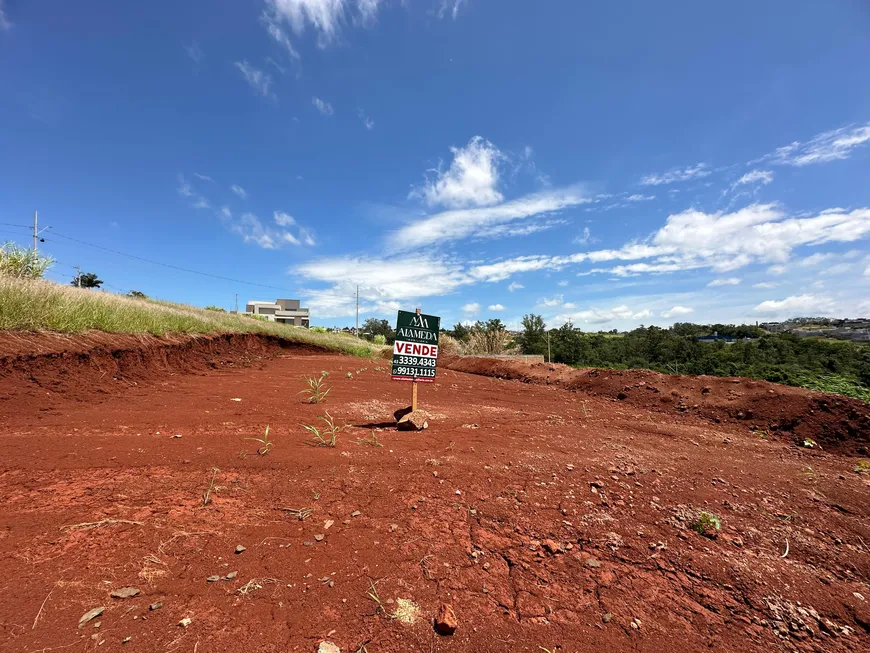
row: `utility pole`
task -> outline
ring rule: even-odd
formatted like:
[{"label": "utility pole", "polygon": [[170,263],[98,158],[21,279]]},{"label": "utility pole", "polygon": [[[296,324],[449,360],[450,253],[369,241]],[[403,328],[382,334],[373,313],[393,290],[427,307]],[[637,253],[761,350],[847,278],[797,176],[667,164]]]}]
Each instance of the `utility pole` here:
[{"label": "utility pole", "polygon": [[76,283],[77,281],[77,287],[81,288],[81,271],[80,266],[76,266],[77,272]]},{"label": "utility pole", "polygon": [[360,337],[359,328],[359,286],[357,283],[356,290],[356,335],[358,339]]},{"label": "utility pole", "polygon": [[235,293],[235,312],[238,313],[238,293]]},{"label": "utility pole", "polygon": [[33,248],[34,254],[37,250],[37,245],[38,223],[38,211],[34,211],[33,224]]},{"label": "utility pole", "polygon": [[548,359],[548,363],[552,362],[551,356],[550,343],[550,330],[547,330],[547,339]]}]

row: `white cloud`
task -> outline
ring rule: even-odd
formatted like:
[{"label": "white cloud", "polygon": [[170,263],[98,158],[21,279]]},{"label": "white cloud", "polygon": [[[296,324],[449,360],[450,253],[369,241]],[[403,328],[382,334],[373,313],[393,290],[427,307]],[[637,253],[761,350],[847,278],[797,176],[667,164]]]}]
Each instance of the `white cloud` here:
[{"label": "white cloud", "polygon": [[557,283],[558,286],[562,287],[566,287],[569,285],[569,281],[567,280],[562,280]]},{"label": "white cloud", "polygon": [[641,194],[632,194],[626,198],[628,202],[632,202],[649,201],[656,199],[655,195],[646,196]]},{"label": "white cloud", "polygon": [[271,76],[267,73],[252,66],[245,60],[241,62],[236,61],[234,64],[242,73],[248,83],[255,92],[265,97],[275,97],[270,89],[272,82]]},{"label": "white cloud", "polygon": [[214,182],[213,178],[209,177],[211,176],[201,174],[194,172],[194,176],[203,181],[212,182]]},{"label": "white cloud", "polygon": [[185,177],[179,173],[178,178],[179,187],[178,185],[177,191],[181,197],[194,197],[194,192],[190,183],[186,181]]},{"label": "white cloud", "polygon": [[508,288],[509,292],[513,292],[517,290],[525,288],[523,287],[525,286],[521,284],[516,282],[512,282],[512,283],[508,285]]},{"label": "white cloud", "polygon": [[450,167],[446,171],[439,168],[431,171],[434,175],[426,181],[422,187],[413,189],[409,196],[422,199],[429,207],[440,206],[451,208],[462,208],[497,204],[504,199],[498,188],[500,174],[498,165],[505,157],[493,144],[479,136],[474,136],[464,148],[450,147],[454,157]]},{"label": "white cloud", "polygon": [[278,22],[278,15],[274,12],[264,11],[261,18],[269,35],[279,44],[285,48],[292,59],[297,61],[301,58],[298,52],[293,45],[288,36],[281,27]]},{"label": "white cloud", "polygon": [[178,180],[178,184],[177,191],[180,196],[190,200],[190,204],[193,208],[202,209],[211,207],[210,203],[207,198],[206,198],[197,192],[182,174],[179,174],[177,178]]},{"label": "white cloud", "polygon": [[477,314],[480,309],[480,304],[476,302],[468,303],[462,306],[461,309],[464,313],[471,315]]},{"label": "white cloud", "polygon": [[789,266],[784,264],[775,265],[768,268],[767,271],[768,273],[773,275],[780,276],[784,274],[789,270]]},{"label": "white cloud", "polygon": [[753,288],[766,289],[772,289],[777,287],[780,284],[776,282],[760,282],[752,285]]},{"label": "white cloud", "polygon": [[467,2],[464,0],[442,0],[442,2],[438,12],[439,19],[445,17],[448,13],[452,16],[452,20],[456,20],[460,7]]},{"label": "white cloud", "polygon": [[667,318],[675,317],[689,314],[695,311],[693,308],[682,306],[674,306],[669,310],[662,312],[662,317]]},{"label": "white cloud", "polygon": [[596,270],[622,276],[665,273],[706,268],[722,273],[732,271],[753,263],[771,263],[770,274],[782,274],[788,270],[786,264],[795,248],[837,242],[852,242],[870,235],[870,209],[864,208],[846,212],[824,212],[812,217],[788,218],[779,206],[772,204],[753,204],[737,211],[710,214],[692,210],[669,216],[664,226],[642,242],[630,242],[619,249],[589,251],[562,256],[528,255],[470,268],[469,273],[476,278],[488,281],[498,281],[509,278],[512,274],[537,270],[559,270],[568,265],[618,260],[627,261],[649,260]]},{"label": "white cloud", "polygon": [[537,301],[537,306],[542,307],[554,307],[562,305],[564,300],[563,296],[562,294],[548,298],[542,298]]},{"label": "white cloud", "polygon": [[[375,21],[382,0],[266,0],[269,14],[274,22],[286,21],[297,35],[301,35],[309,25],[318,32],[318,43],[320,47],[325,47],[335,40],[345,22],[348,15],[352,16],[354,24],[367,25]],[[355,15],[351,8],[356,7]]]},{"label": "white cloud", "polygon": [[863,275],[866,277],[870,277],[870,265],[868,265],[865,269]]},{"label": "white cloud", "polygon": [[775,174],[771,171],[755,169],[743,175],[735,184],[735,186],[740,185],[745,185],[759,183],[766,185],[772,183]]},{"label": "white cloud", "polygon": [[681,169],[675,169],[662,174],[653,174],[642,177],[641,185],[658,185],[676,183],[709,176],[711,172],[705,163],[699,163],[699,164]]},{"label": "white cloud", "polygon": [[246,190],[240,186],[236,184],[232,184],[229,189],[238,196],[243,199],[247,198],[248,194]]},{"label": "white cloud", "polygon": [[274,222],[280,226],[291,226],[297,224],[294,218],[285,212],[275,211],[273,214],[273,218]]},{"label": "white cloud", "polygon": [[374,120],[367,116],[362,108],[358,108],[357,113],[359,117],[366,129],[370,131],[373,130],[375,125]]},{"label": "white cloud", "polygon": [[722,286],[737,285],[741,283],[741,279],[736,277],[731,277],[729,278],[724,278],[716,279],[707,284],[708,287],[717,287]]},{"label": "white cloud", "polygon": [[332,116],[334,114],[334,110],[331,104],[317,97],[312,97],[312,103],[322,115],[328,116]]},{"label": "white cloud", "polygon": [[504,311],[506,307],[499,303],[495,304],[492,304],[488,306],[488,310],[491,311],[495,312]]},{"label": "white cloud", "polygon": [[833,310],[833,305],[830,299],[823,296],[808,294],[790,296],[780,300],[768,300],[757,305],[754,310],[757,315],[794,317],[827,314]]},{"label": "white cloud", "polygon": [[449,210],[429,216],[409,224],[390,235],[389,241],[395,247],[409,249],[476,236],[505,235],[495,227],[505,223],[541,215],[545,215],[589,201],[580,187],[544,191],[488,207]]},{"label": "white cloud", "polygon": [[204,209],[211,208],[211,204],[206,198],[202,197],[198,197],[192,204],[193,208]]},{"label": "white cloud", "polygon": [[459,264],[452,260],[421,255],[406,255],[401,257],[385,258],[344,257],[319,259],[293,267],[291,272],[310,281],[328,284],[325,288],[305,290],[305,294],[314,313],[326,317],[337,317],[354,315],[355,307],[354,292],[358,283],[360,287],[361,312],[376,312],[379,304],[448,294],[471,281]]},{"label": "white cloud", "polygon": [[801,167],[807,165],[847,159],[855,148],[870,144],[870,122],[862,126],[850,126],[821,133],[806,143],[796,142],[779,148],[757,161],[769,161],[775,164],[788,165]]},{"label": "white cloud", "polygon": [[585,245],[590,242],[591,234],[589,227],[584,227],[582,235],[576,237],[573,242],[577,244]]},{"label": "white cloud", "polygon": [[[199,63],[202,59],[204,55],[198,43],[195,41],[189,45],[184,46],[187,54],[194,63]],[[2,27],[2,6],[0,6],[0,27]],[[0,0],[0,5],[2,5],[2,0]]]},{"label": "white cloud", "polygon": [[640,320],[651,316],[653,314],[647,309],[637,311],[633,310],[626,305],[621,305],[609,309],[597,308],[591,308],[587,310],[557,315],[554,321],[557,323],[572,322],[583,322],[593,324],[604,324],[610,322],[621,320]]}]

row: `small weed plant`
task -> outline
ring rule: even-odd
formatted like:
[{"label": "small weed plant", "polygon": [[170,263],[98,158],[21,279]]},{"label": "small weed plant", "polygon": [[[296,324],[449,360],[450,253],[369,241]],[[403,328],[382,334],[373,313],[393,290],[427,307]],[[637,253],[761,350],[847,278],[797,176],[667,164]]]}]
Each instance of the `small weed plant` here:
[{"label": "small weed plant", "polygon": [[212,470],[212,476],[210,481],[207,487],[202,496],[202,506],[204,507],[208,505],[212,502],[212,494],[216,493],[218,489],[216,485],[215,486],[216,474],[218,473],[219,469],[215,467]]},{"label": "small weed plant", "polygon": [[257,455],[263,456],[267,455],[273,446],[275,441],[270,440],[269,437],[270,426],[267,424],[263,438],[253,438],[255,437],[242,438],[245,440],[249,440],[254,441],[260,444],[256,451]]},{"label": "small weed plant", "polygon": [[339,427],[335,425],[333,417],[326,411],[324,416],[318,417],[324,424],[322,428],[315,425],[302,425],[305,430],[312,434],[312,438],[308,442],[314,446],[323,447],[335,447],[338,433],[344,427]]},{"label": "small weed plant", "polygon": [[372,430],[370,438],[361,438],[355,441],[356,444],[361,445],[367,445],[373,447],[383,447],[383,444],[378,441],[376,433]]},{"label": "small weed plant", "polygon": [[718,536],[718,532],[721,528],[721,521],[719,517],[712,513],[704,511],[699,511],[695,519],[691,524],[691,528],[701,535],[712,539]]},{"label": "small weed plant", "polygon": [[324,381],[328,375],[328,371],[322,371],[320,377],[309,377],[305,379],[308,387],[302,390],[299,394],[306,395],[306,403],[313,404],[323,403],[330,391],[330,388],[325,387]]},{"label": "small weed plant", "polygon": [[855,472],[861,474],[870,474],[870,462],[866,461],[859,461],[854,469]]}]

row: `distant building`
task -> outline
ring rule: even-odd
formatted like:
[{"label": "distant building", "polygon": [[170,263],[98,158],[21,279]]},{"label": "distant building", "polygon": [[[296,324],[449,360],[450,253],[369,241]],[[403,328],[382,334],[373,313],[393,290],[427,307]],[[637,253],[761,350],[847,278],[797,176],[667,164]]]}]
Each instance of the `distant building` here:
[{"label": "distant building", "polygon": [[292,299],[278,299],[274,302],[264,301],[250,301],[246,304],[245,313],[251,315],[257,315],[262,316],[271,321],[307,328],[310,326],[310,318],[309,309],[300,306],[300,300]]}]

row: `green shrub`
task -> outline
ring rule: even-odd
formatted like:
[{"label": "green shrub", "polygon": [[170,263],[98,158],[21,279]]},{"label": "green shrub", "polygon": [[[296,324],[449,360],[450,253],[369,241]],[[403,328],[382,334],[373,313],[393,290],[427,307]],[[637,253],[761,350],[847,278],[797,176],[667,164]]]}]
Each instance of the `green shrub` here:
[{"label": "green shrub", "polygon": [[386,336],[382,334],[378,334],[373,337],[373,343],[376,345],[385,345],[386,343]]}]

